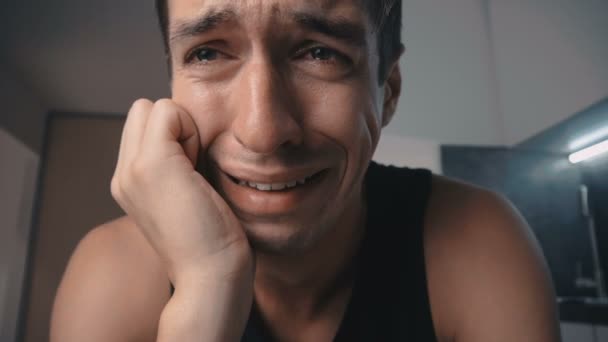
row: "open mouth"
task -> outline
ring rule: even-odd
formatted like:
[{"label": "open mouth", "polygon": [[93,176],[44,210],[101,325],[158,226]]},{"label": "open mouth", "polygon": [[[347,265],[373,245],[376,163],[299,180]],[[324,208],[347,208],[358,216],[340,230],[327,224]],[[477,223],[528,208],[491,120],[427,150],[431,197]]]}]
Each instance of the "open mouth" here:
[{"label": "open mouth", "polygon": [[257,183],[238,179],[231,175],[227,174],[230,179],[237,185],[254,189],[261,191],[273,192],[286,191],[297,188],[312,184],[316,182],[326,173],[327,169],[325,169],[310,176],[302,179],[297,180],[293,180],[289,182],[281,183]]}]

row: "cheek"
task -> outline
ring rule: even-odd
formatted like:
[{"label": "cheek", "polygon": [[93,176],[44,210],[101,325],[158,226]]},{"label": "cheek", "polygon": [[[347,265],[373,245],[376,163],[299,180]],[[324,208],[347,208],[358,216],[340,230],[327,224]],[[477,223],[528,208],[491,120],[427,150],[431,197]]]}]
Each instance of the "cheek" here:
[{"label": "cheek", "polygon": [[229,123],[229,117],[225,111],[223,97],[224,99],[224,92],[223,87],[219,86],[208,87],[201,83],[181,81],[174,81],[173,88],[173,100],[187,111],[192,117],[197,127],[200,136],[201,144],[205,150],[215,138],[215,137],[223,131]]},{"label": "cheek", "polygon": [[377,110],[369,90],[363,85],[347,83],[345,84],[332,84],[311,89],[307,91],[299,91],[300,94],[307,94],[300,97],[299,107],[303,110],[304,120],[307,126],[316,130],[344,148],[348,154],[363,152],[368,149],[372,148],[379,135],[379,122]]},{"label": "cheek", "polygon": [[368,163],[372,156],[379,137],[379,122],[374,99],[369,90],[363,85],[341,84],[318,88],[316,92],[310,93],[310,97],[303,104],[304,112],[307,122],[307,126],[321,134],[327,139],[331,140],[341,151],[344,164],[339,177],[340,187],[339,196],[345,201],[352,196],[357,196],[360,190],[359,185],[365,174]]}]

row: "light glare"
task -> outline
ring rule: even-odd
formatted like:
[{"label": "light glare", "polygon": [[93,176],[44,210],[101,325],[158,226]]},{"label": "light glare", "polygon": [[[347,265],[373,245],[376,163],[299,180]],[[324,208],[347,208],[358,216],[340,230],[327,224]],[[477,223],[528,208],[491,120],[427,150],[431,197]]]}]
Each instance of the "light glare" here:
[{"label": "light glare", "polygon": [[591,146],[580,151],[570,154],[569,157],[570,162],[574,164],[597,157],[602,154],[608,152],[608,140],[599,143]]}]

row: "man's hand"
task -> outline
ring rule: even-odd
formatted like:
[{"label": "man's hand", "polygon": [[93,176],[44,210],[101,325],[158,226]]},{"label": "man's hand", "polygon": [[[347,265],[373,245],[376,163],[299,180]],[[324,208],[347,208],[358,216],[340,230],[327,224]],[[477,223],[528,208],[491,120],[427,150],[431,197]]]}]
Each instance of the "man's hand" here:
[{"label": "man's hand", "polygon": [[111,185],[112,195],[129,216],[133,218],[151,245],[166,265],[169,278],[176,287],[175,297],[166,305],[160,324],[159,339],[166,335],[167,340],[196,340],[203,334],[211,339],[226,340],[226,324],[232,324],[231,329],[235,330],[234,324],[246,319],[252,296],[253,280],[253,257],[245,234],[238,220],[222,198],[195,168],[201,150],[198,131],[192,118],[186,111],[171,100],[164,99],[153,103],[147,100],[137,100],[130,109],[124,128],[116,170]]},{"label": "man's hand", "polygon": [[117,165],[111,186],[113,196],[126,213],[134,219],[153,247],[166,263],[172,281],[179,282],[180,277],[203,272],[220,272],[212,275],[220,277],[230,275],[221,273],[236,271],[252,263],[247,259],[250,255],[248,242],[239,222],[225,202],[195,168],[199,152],[200,141],[197,129],[190,115],[171,100],[164,99],[153,103],[147,100],[137,100],[129,111],[123,133]]}]

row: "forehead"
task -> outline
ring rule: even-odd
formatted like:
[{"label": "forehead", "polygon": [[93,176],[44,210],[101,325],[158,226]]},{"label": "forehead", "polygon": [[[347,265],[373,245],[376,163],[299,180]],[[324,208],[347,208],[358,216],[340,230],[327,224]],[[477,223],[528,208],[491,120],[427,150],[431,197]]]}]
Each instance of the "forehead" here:
[{"label": "forehead", "polygon": [[309,13],[330,18],[347,19],[365,24],[367,17],[360,0],[167,0],[168,2],[170,24],[185,22],[211,12],[231,11],[241,21],[262,21],[287,17],[294,13]]}]

